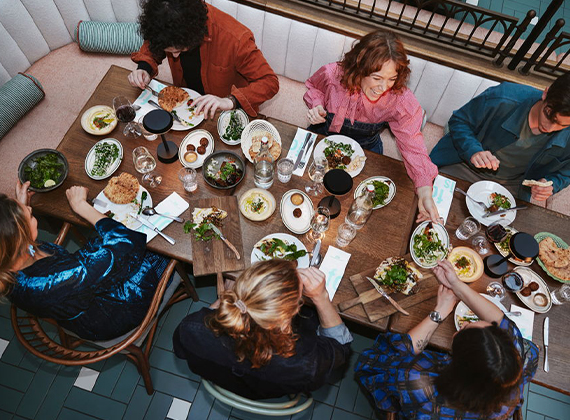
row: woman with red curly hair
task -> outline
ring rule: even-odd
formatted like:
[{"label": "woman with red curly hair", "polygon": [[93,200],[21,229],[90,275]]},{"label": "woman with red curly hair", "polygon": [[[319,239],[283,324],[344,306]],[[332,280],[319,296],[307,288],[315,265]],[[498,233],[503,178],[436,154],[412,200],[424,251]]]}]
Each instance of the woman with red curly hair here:
[{"label": "woman with red curly hair", "polygon": [[[296,269],[292,261],[272,260],[258,263],[246,270],[238,277],[232,290],[227,290],[222,293],[219,300],[209,308],[203,308],[185,318],[174,332],[174,351],[177,356],[186,360],[191,370],[202,377],[228,390],[247,398],[261,399],[312,391],[324,385],[334,370],[345,364],[349,356],[352,337],[333,306],[325,288],[325,275],[316,268]],[[302,306],[301,294],[313,300],[316,311]]]},{"label": "woman with red curly hair", "polygon": [[381,129],[388,125],[394,135],[408,173],[415,185],[419,200],[419,212],[418,221],[425,220],[439,221],[439,215],[432,197],[432,183],[438,172],[437,168],[429,158],[421,130],[423,119],[423,112],[415,96],[406,86],[410,74],[409,61],[401,41],[392,32],[376,31],[366,35],[354,44],[353,48],[346,53],[342,61],[328,64],[322,67],[305,82],[308,89],[303,98],[309,109],[307,116],[311,124],[308,130],[324,135],[341,134],[356,140],[363,148],[382,154],[383,147],[380,135]]}]

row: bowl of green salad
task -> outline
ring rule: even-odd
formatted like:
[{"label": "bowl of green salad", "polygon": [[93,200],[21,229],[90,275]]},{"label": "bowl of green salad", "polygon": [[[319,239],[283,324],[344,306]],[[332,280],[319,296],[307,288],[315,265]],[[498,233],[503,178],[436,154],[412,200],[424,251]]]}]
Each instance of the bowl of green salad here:
[{"label": "bowl of green salad", "polygon": [[68,175],[69,169],[68,161],[62,153],[54,149],[46,149],[48,148],[34,151],[25,157],[20,164],[18,170],[19,179],[23,183],[30,181],[30,185],[29,190],[36,192],[46,192],[51,191],[62,185]]}]

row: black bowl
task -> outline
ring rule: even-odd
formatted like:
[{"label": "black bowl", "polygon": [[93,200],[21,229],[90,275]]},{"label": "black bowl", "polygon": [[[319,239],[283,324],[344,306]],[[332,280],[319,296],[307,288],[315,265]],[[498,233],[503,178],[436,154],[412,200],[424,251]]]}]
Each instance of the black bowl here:
[{"label": "black bowl", "polygon": [[44,148],[46,149],[39,149],[26,156],[21,162],[18,169],[18,175],[21,182],[23,183],[28,180],[25,173],[25,168],[38,158],[50,154],[55,154],[57,157],[59,162],[63,164],[62,172],[58,179],[54,179],[55,185],[48,187],[41,187],[43,188],[34,187],[30,185],[29,190],[36,192],[46,192],[54,190],[63,184],[69,173],[69,165],[67,160],[62,153],[54,149]]},{"label": "black bowl", "polygon": [[[236,186],[244,179],[246,171],[246,166],[242,158],[235,153],[227,150],[222,150],[209,155],[204,161],[202,168],[203,177],[207,184],[217,189],[230,189]],[[216,174],[220,169],[223,162],[229,160],[233,161],[239,170],[241,168],[242,176],[236,182],[226,185],[220,185],[214,182],[208,175],[211,174]]]}]

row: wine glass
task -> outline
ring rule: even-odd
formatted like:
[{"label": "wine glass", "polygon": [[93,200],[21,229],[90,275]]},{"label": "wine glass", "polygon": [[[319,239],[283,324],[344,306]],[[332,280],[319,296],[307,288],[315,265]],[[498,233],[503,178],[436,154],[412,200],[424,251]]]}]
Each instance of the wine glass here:
[{"label": "wine glass", "polygon": [[323,179],[328,167],[328,163],[327,159],[323,156],[316,156],[313,161],[309,167],[308,171],[308,175],[312,182],[311,184],[306,186],[305,189],[308,193],[312,195],[317,196],[323,193],[324,189],[323,184]]},{"label": "wine glass", "polygon": [[487,294],[492,297],[495,298],[500,301],[505,297],[506,293],[506,291],[502,284],[498,282],[495,281],[488,284],[486,290]]},{"label": "wine glass", "polygon": [[326,207],[318,207],[313,216],[310,223],[311,231],[309,235],[310,242],[315,242],[323,237],[326,230],[328,230],[330,222],[330,210]]},{"label": "wine glass", "polygon": [[117,118],[120,122],[127,123],[123,131],[123,135],[126,137],[132,134],[134,138],[142,135],[141,130],[138,124],[132,122],[134,121],[136,115],[136,111],[131,103],[126,97],[122,96],[118,96],[113,99],[113,107]]},{"label": "wine glass", "polygon": [[139,146],[133,150],[133,161],[135,169],[140,173],[143,174],[142,181],[143,185],[148,186],[153,188],[160,184],[162,180],[162,176],[159,175],[152,171],[156,168],[156,160],[148,150],[145,146]]}]

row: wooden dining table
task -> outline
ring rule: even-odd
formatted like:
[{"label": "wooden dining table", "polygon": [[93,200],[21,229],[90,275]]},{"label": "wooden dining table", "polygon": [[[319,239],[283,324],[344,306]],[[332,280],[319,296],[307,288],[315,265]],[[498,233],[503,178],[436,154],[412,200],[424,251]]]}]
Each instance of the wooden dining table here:
[{"label": "wooden dining table", "polygon": [[[321,252],[325,254],[329,246],[334,245],[337,228],[343,223],[359,183],[371,176],[382,175],[389,177],[396,185],[396,195],[389,205],[374,211],[367,223],[344,250],[351,255],[341,282],[333,298],[333,303],[337,304],[359,296],[348,278],[358,273],[376,266],[387,257],[406,255],[417,212],[417,200],[414,187],[402,162],[388,157],[365,151],[367,160],[361,173],[353,179],[354,183],[352,190],[344,196],[337,197],[342,205],[340,215],[331,221],[330,226],[324,237]],[[35,211],[76,224],[87,225],[86,221],[74,214],[68,205],[65,190],[75,184],[89,187],[88,199],[93,199],[107,184],[107,180],[92,180],[84,169],[86,155],[93,145],[103,138],[88,133],[81,128],[82,113],[94,105],[111,105],[115,96],[122,95],[134,101],[142,91],[129,85],[127,80],[128,70],[112,65],[56,149],[65,155],[69,163],[69,174],[62,186],[50,192],[34,194],[32,204]],[[215,196],[240,196],[254,186],[252,164],[247,162],[246,177],[234,188],[225,191],[208,186],[198,169],[198,190],[192,193],[186,192],[178,178],[178,171],[182,166],[180,162],[165,164],[157,160],[156,172],[162,175],[162,182],[157,187],[148,189],[155,205],[175,191],[191,205],[181,216],[191,220],[191,212],[198,200]],[[542,355],[535,381],[548,387],[570,394],[570,361],[564,354],[570,338],[565,332],[570,321],[570,305],[552,308],[546,315],[550,317],[550,373],[542,372]],[[246,267],[250,265],[250,253],[256,243],[269,233],[291,233],[282,221],[278,206],[284,193],[292,189],[303,189],[311,182],[306,174],[302,177],[295,176],[286,184],[279,182],[276,177],[270,190],[277,202],[277,210],[269,219],[256,223],[239,214],[244,255]],[[430,312],[435,304],[435,297],[409,308],[410,316],[396,314],[371,322],[361,304],[340,313],[342,317],[382,332],[387,331],[406,332]],[[550,231],[568,240],[570,236],[570,217],[529,204],[529,209],[518,213],[513,226],[519,230],[534,234],[540,231]],[[189,263],[193,261],[192,245],[189,235],[185,233],[181,224],[172,222],[163,232],[176,239],[176,245],[171,245],[158,235],[147,244],[150,250]],[[148,141],[143,137],[125,137],[122,133],[123,125],[119,124],[108,136],[120,141],[124,150],[124,157],[117,173],[126,172],[141,177],[135,170],[131,156],[134,148],[144,145],[155,155],[160,140]],[[461,221],[469,215],[464,199],[457,195],[453,200],[446,227],[450,233],[453,245],[465,245],[452,234]],[[455,328],[452,320],[448,319],[438,329],[429,343],[438,348],[448,351]],[[282,157],[286,154],[296,134],[297,127],[273,118],[266,119],[278,129],[282,143]],[[197,128],[209,131],[215,139],[215,151],[229,150],[243,156],[240,146],[228,146],[221,141],[217,133],[217,118],[204,120]],[[535,314],[533,341],[542,348],[542,323],[545,315]],[[171,131],[165,135],[179,146],[189,131]],[[534,263],[531,268],[543,277],[551,289],[560,285],[549,277]],[[480,293],[492,279],[484,277],[471,286]],[[511,303],[521,304],[514,295],[508,295],[503,302],[507,307]],[[306,235],[296,235],[311,250],[313,246]],[[314,206],[329,193],[325,193],[311,199]],[[458,180],[458,187],[468,188],[467,182]]]}]

